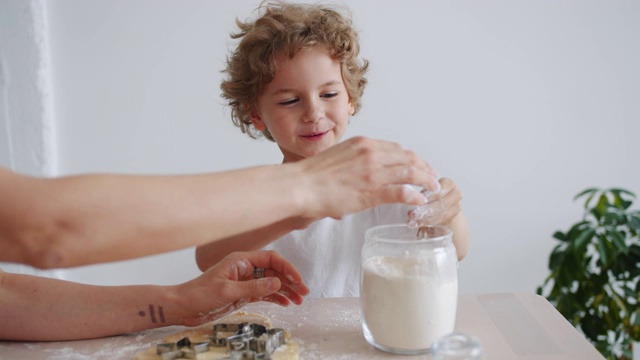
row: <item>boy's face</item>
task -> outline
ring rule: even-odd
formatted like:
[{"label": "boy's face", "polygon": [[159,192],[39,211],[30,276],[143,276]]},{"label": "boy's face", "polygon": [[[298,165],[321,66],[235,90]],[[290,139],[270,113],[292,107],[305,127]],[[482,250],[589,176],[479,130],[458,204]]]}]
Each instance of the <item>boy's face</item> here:
[{"label": "boy's face", "polygon": [[355,112],[342,78],[340,64],[330,57],[329,51],[323,47],[315,47],[301,51],[292,59],[282,54],[276,56],[277,70],[274,78],[265,88],[251,114],[251,119],[256,129],[261,130],[268,129],[284,155],[284,162],[291,162],[315,155],[338,143],[346,131],[350,116]]}]

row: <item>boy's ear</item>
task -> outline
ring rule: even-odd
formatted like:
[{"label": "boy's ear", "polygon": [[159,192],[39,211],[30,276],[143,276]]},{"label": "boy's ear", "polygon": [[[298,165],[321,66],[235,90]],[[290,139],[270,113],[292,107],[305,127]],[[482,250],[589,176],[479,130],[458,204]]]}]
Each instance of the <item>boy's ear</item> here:
[{"label": "boy's ear", "polygon": [[349,98],[349,109],[348,113],[350,116],[354,115],[355,111],[355,107],[351,98]]},{"label": "boy's ear", "polygon": [[264,131],[266,128],[266,124],[262,120],[260,115],[256,108],[252,108],[250,112],[250,119],[255,128],[259,131]]}]

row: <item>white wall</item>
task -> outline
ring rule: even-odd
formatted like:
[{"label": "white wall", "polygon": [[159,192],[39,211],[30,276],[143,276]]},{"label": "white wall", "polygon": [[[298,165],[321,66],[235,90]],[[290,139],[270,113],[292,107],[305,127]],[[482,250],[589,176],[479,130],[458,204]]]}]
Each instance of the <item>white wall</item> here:
[{"label": "white wall", "polygon": [[[560,0],[552,1],[388,1],[357,0],[344,2],[351,8],[362,38],[363,56],[371,61],[370,84],[365,93],[363,110],[352,121],[348,136],[361,135],[396,140],[431,161],[444,176],[452,177],[465,192],[464,204],[471,231],[471,252],[460,268],[462,292],[534,291],[546,275],[547,256],[554,244],[551,235],[577,221],[580,215],[580,205],[572,202],[573,196],[587,186],[622,186],[640,194],[640,168],[632,156],[640,154],[640,41],[640,3],[633,1]],[[233,126],[219,98],[219,84],[235,16],[246,17],[260,1],[132,0],[59,0],[47,3],[57,141],[58,173],[67,174],[91,171],[113,171],[133,173],[178,173],[222,170],[281,161],[276,146],[266,141],[252,141]],[[176,283],[197,275],[192,249],[140,260],[68,270],[63,275],[69,279],[100,284],[151,283]]]}]

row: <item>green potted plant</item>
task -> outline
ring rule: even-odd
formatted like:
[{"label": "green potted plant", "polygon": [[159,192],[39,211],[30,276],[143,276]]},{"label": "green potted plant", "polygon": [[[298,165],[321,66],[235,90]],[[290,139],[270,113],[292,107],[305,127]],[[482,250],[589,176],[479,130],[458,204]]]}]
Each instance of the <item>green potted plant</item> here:
[{"label": "green potted plant", "polygon": [[537,293],[546,297],[568,321],[584,334],[606,359],[632,359],[633,355],[632,351],[633,343],[640,341],[640,210],[631,210],[636,195],[628,190],[615,188],[609,189],[590,188],[579,193],[573,200],[584,199],[584,213],[582,219],[573,225],[565,232],[558,231],[552,236],[559,242],[551,252],[548,265],[550,273],[541,286],[537,288]]}]

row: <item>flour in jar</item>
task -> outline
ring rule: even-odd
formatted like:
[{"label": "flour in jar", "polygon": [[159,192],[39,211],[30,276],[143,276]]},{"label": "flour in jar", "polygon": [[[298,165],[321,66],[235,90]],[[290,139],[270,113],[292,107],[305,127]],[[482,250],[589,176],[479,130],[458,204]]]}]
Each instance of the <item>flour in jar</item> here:
[{"label": "flour in jar", "polygon": [[416,257],[403,257],[375,256],[364,260],[362,267],[362,281],[361,298],[364,324],[376,344],[389,348],[413,350],[428,350],[436,339],[453,331],[456,317],[458,288],[457,269],[451,269],[455,274],[447,276],[429,271],[429,261],[435,260]]}]

